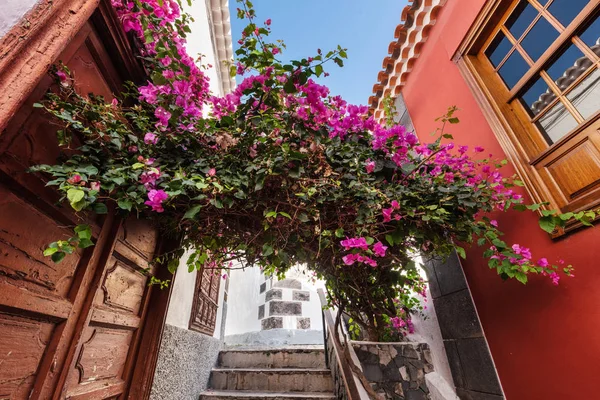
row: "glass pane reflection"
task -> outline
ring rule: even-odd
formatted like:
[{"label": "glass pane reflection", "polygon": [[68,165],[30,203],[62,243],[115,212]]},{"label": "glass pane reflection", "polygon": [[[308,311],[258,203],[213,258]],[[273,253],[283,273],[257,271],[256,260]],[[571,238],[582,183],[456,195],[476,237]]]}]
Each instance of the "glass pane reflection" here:
[{"label": "glass pane reflection", "polygon": [[542,17],[536,23],[530,31],[520,43],[530,57],[532,58],[534,62],[542,55],[555,40],[558,37],[559,33],[546,19]]},{"label": "glass pane reflection", "polygon": [[512,45],[506,37],[503,32],[498,32],[498,33],[491,43],[488,48],[485,52],[485,54],[490,61],[494,67],[497,67],[507,54],[512,47]]},{"label": "glass pane reflection", "polygon": [[569,25],[577,15],[578,15],[588,2],[588,0],[553,0],[552,4],[548,7],[548,11],[565,27]]},{"label": "glass pane reflection", "polygon": [[572,43],[547,69],[548,74],[561,90],[563,91],[591,66],[592,62]]},{"label": "glass pane reflection", "polygon": [[537,122],[538,127],[545,135],[550,144],[554,143],[562,138],[566,134],[577,126],[577,122],[571,114],[566,109],[563,104],[559,102],[559,103],[546,112]]},{"label": "glass pane reflection", "polygon": [[554,94],[549,88],[545,81],[540,76],[534,83],[521,97],[521,99],[532,116],[539,114],[542,110],[554,100],[556,96]]},{"label": "glass pane reflection", "polygon": [[530,4],[525,0],[521,0],[508,19],[505,25],[516,39],[519,39],[529,26],[534,19],[538,15],[538,11]]},{"label": "glass pane reflection", "polygon": [[580,35],[580,37],[596,54],[600,55],[600,18],[597,17]]},{"label": "glass pane reflection", "polygon": [[570,92],[566,96],[569,101],[571,101],[576,108],[584,118],[588,118],[600,110],[600,71],[597,69],[589,75]]},{"label": "glass pane reflection", "polygon": [[525,61],[518,51],[514,50],[503,65],[498,71],[499,74],[508,87],[510,90],[528,70],[529,66]]}]

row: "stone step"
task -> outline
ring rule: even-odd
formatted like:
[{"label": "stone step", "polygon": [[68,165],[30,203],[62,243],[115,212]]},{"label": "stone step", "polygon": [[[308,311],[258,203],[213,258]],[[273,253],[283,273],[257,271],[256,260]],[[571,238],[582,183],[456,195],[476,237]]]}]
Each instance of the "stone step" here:
[{"label": "stone step", "polygon": [[281,392],[333,392],[333,383],[330,370],[319,368],[294,369],[288,368],[272,368],[268,369],[256,368],[214,368],[211,373],[209,388],[216,390],[226,390],[231,391],[235,390]]},{"label": "stone step", "polygon": [[264,392],[242,391],[221,391],[207,390],[200,395],[200,400],[260,400],[264,399],[275,400],[300,400],[304,399],[317,400],[334,400],[335,398],[334,393],[305,392],[301,393],[283,392]]},{"label": "stone step", "polygon": [[257,350],[226,350],[219,353],[218,366],[225,368],[326,368],[325,361],[324,349],[311,349],[299,348],[297,349]]}]

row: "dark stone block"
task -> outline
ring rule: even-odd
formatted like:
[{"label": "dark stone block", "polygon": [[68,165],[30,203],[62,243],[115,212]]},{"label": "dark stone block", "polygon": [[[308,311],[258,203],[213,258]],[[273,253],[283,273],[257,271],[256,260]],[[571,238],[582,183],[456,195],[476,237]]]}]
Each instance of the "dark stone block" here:
[{"label": "dark stone block", "polygon": [[261,293],[265,292],[266,288],[266,282],[265,282],[261,284],[260,287],[260,293]]},{"label": "dark stone block", "polygon": [[297,318],[297,329],[310,329],[311,325],[311,321],[310,318],[306,317],[308,318]]},{"label": "dark stone block", "polygon": [[263,319],[265,314],[265,305],[263,304],[258,307],[258,319]]},{"label": "dark stone block", "polygon": [[384,381],[384,376],[382,371],[378,364],[370,364],[364,366],[363,371],[366,378],[371,382],[380,382]]},{"label": "dark stone block", "polygon": [[434,300],[434,305],[436,312],[443,339],[453,339],[483,337],[482,330],[480,326],[478,317],[475,309],[468,289],[466,289],[452,294],[443,296]]},{"label": "dark stone block", "polygon": [[427,277],[430,293],[432,298],[436,298],[442,295],[439,286],[438,280],[435,271],[434,261],[428,261],[423,264],[423,269],[425,270]]},{"label": "dark stone block", "polygon": [[298,301],[310,301],[310,292],[308,291],[302,291],[294,290],[293,293],[293,300]]},{"label": "dark stone block", "polygon": [[277,281],[273,286],[273,287],[280,288],[301,289],[302,289],[302,285],[301,282],[295,279],[284,279],[280,281]]},{"label": "dark stone block", "polygon": [[265,301],[269,301],[274,299],[278,299],[281,300],[282,298],[282,290],[280,289],[271,289],[265,293]]},{"label": "dark stone block", "polygon": [[368,364],[372,364],[379,365],[379,359],[378,355],[373,353],[369,351],[363,350],[358,346],[354,346],[358,358],[363,365]]},{"label": "dark stone block", "polygon": [[405,391],[405,399],[408,400],[428,400],[428,395],[420,389],[412,390],[409,389],[408,391]]},{"label": "dark stone block", "polygon": [[445,260],[437,260],[433,262],[435,273],[439,287],[442,296],[448,294],[467,288],[466,278],[465,277],[457,254],[454,252]]},{"label": "dark stone block", "polygon": [[266,318],[261,321],[261,329],[264,330],[268,330],[272,329],[283,328],[283,318],[279,317],[268,317],[270,318]]},{"label": "dark stone block", "polygon": [[456,344],[466,384],[463,388],[467,389],[491,394],[502,395],[502,392],[496,372],[487,344],[484,338],[478,338],[476,339],[462,339],[457,341]]},{"label": "dark stone block", "polygon": [[395,366],[395,363],[391,363],[386,366],[381,366],[381,367],[385,380],[389,382],[399,382],[401,381],[401,377],[399,369]]},{"label": "dark stone block", "polygon": [[463,389],[457,388],[457,393],[458,397],[462,400],[505,400],[504,396],[486,393],[471,391]]},{"label": "dark stone block", "polygon": [[298,316],[302,315],[302,303],[298,302],[286,301],[274,301],[269,302],[269,316]]},{"label": "dark stone block", "polygon": [[456,346],[456,340],[444,340],[444,344],[449,365],[452,375],[455,386],[464,388],[465,384],[464,375],[462,370],[461,361],[458,354],[458,350]]}]

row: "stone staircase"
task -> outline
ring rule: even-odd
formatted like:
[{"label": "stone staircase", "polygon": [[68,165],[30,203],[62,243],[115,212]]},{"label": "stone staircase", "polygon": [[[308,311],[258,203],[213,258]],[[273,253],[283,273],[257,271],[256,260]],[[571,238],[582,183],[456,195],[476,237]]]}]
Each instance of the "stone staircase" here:
[{"label": "stone staircase", "polygon": [[324,349],[316,348],[284,348],[280,349],[257,349],[225,350],[220,352],[217,367],[212,370],[208,389],[200,395],[200,400],[232,400],[236,399],[253,400],[265,399],[274,400],[289,400],[302,399],[325,400],[335,399],[333,392],[333,382],[330,371],[325,365]]}]

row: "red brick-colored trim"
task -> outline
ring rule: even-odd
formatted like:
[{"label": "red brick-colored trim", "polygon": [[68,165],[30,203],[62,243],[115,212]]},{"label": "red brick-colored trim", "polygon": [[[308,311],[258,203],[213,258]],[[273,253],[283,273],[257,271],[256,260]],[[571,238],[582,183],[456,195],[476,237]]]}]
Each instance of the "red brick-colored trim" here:
[{"label": "red brick-colored trim", "polygon": [[11,29],[0,41],[0,87],[2,91],[0,98],[0,135],[5,128],[8,122],[39,82],[56,58],[89,18],[97,7],[100,0],[42,0],[33,7],[16,26]]}]

